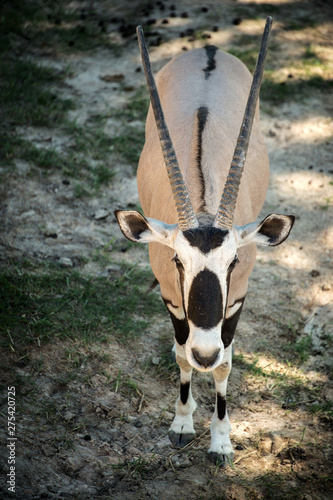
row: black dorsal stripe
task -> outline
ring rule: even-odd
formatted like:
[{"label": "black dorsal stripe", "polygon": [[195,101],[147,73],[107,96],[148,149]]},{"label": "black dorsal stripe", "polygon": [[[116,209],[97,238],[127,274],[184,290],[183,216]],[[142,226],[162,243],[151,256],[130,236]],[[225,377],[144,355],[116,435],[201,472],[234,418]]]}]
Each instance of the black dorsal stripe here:
[{"label": "black dorsal stripe", "polygon": [[207,67],[203,69],[203,70],[205,74],[205,78],[206,80],[211,76],[211,72],[216,68],[216,64],[215,55],[217,50],[218,50],[216,46],[213,46],[209,45],[205,47],[205,49],[207,57]]},{"label": "black dorsal stripe", "polygon": [[214,327],[222,320],[223,310],[223,301],[221,288],[219,280],[215,273],[207,269],[205,269],[197,274],[192,283],[189,294],[188,313],[188,320],[192,322],[196,327],[204,329],[210,329]]},{"label": "black dorsal stripe", "polygon": [[199,208],[199,212],[203,212],[206,211],[205,200],[205,181],[202,168],[202,138],[208,116],[208,107],[203,106],[197,109],[197,115],[198,122],[197,139],[197,166],[199,173],[201,190],[200,191],[201,200],[201,204]]}]

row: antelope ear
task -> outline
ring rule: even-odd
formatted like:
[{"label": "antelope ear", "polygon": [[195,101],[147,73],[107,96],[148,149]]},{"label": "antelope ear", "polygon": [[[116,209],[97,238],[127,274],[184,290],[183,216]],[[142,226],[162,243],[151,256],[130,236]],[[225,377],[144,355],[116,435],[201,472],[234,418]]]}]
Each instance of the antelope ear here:
[{"label": "antelope ear", "polygon": [[125,237],[134,242],[147,243],[154,242],[158,242],[172,247],[173,242],[178,228],[178,224],[170,225],[155,219],[145,217],[137,211],[126,211],[118,210],[114,212],[118,222],[119,226]]},{"label": "antelope ear", "polygon": [[289,235],[294,223],[295,219],[294,215],[283,215],[271,214],[265,218],[262,222],[248,224],[244,226],[235,226],[236,232],[236,238],[240,247],[249,243],[255,243],[264,246],[276,246],[282,243]]}]

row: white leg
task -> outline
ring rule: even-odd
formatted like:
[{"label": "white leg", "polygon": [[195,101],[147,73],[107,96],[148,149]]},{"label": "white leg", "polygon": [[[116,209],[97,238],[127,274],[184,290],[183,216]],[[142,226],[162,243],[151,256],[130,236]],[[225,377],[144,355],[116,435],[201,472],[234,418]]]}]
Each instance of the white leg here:
[{"label": "white leg", "polygon": [[174,446],[183,447],[195,438],[195,431],[193,425],[193,419],[192,415],[196,408],[196,404],[193,398],[191,388],[191,384],[192,368],[187,361],[185,351],[185,347],[176,343],[176,360],[180,368],[180,394],[176,402],[176,414],[172,424],[169,430],[169,437]]},{"label": "white leg", "polygon": [[226,405],[226,397],[228,376],[231,370],[232,358],[232,343],[225,351],[223,361],[220,366],[213,371],[214,381],[215,379],[216,397],[215,409],[210,426],[211,434],[211,444],[208,452],[211,459],[216,463],[221,465],[228,461],[232,461],[234,454],[230,439],[231,426],[228,416]]}]

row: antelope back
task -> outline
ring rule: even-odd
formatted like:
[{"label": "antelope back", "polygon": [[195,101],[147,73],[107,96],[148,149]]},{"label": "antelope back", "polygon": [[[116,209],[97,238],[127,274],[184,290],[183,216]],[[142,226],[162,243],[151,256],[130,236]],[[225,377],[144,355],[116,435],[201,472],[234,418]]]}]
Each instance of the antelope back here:
[{"label": "antelope back", "polygon": [[[157,73],[156,82],[166,120],[183,176],[195,213],[203,213],[216,214],[233,155],[247,100],[252,79],[250,72],[236,57],[218,50],[213,46],[186,52],[173,59]],[[166,170],[153,114],[150,106],[146,124],[146,141],[140,158],[138,172],[138,186],[141,204],[145,215],[171,224],[177,222],[177,214]],[[259,126],[259,111],[257,107],[254,120],[248,153],[237,202],[234,220],[236,224],[246,224],[256,219],[264,201],[268,183],[269,169],[267,152]],[[161,295],[179,308],[182,304],[178,274],[172,261],[173,250],[157,243],[150,243],[150,259],[153,271],[161,286]],[[229,304],[246,293],[248,278],[254,265],[256,252],[254,244],[239,249],[240,264],[233,274],[229,295]]]},{"label": "antelope back", "polygon": [[[183,53],[164,66],[156,76],[156,82],[166,120],[175,149],[181,171],[195,212],[216,213],[229,169],[243,117],[252,77],[246,68],[236,57],[209,46],[203,49],[197,49]],[[177,223],[177,216],[167,176],[154,117],[150,106],[146,124],[146,141],[140,159],[138,171],[138,185],[140,198],[145,215],[170,223]],[[253,126],[249,148],[235,214],[235,224],[242,224],[256,219],[264,200],[268,183],[268,157],[259,126],[259,112],[257,108]]]}]

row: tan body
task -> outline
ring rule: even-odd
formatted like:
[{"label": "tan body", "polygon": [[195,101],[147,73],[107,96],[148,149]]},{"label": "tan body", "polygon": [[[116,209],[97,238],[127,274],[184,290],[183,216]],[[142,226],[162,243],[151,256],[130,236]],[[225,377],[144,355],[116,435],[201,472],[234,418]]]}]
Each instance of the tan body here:
[{"label": "tan body", "polygon": [[[208,107],[208,116],[202,135],[202,156],[201,167],[205,185],[205,198],[206,210],[212,214],[216,214],[231,162],[240,128],[252,78],[247,68],[234,56],[218,50],[215,55],[216,66],[207,79],[204,70],[207,66],[207,55],[205,49],[197,49],[181,54],[163,67],[156,76],[156,83],[170,134],[195,213],[199,213],[201,202],[201,180],[197,163],[198,145],[198,126],[197,109],[203,106]],[[177,214],[173,197],[165,166],[153,113],[150,106],[146,124],[146,140],[140,159],[138,171],[138,186],[141,204],[145,215],[171,224],[177,222]],[[246,162],[238,196],[234,220],[235,224],[242,225],[255,221],[262,207],[267,190],[269,175],[269,163],[266,149],[259,125],[259,112],[257,107]],[[150,260],[153,271],[161,286],[161,295],[175,306],[182,307],[182,301],[177,270],[171,260],[174,253],[172,249],[158,243],[150,243]],[[245,296],[247,288],[247,281],[255,262],[256,244],[249,244],[239,250],[240,265],[233,272],[227,305],[231,305],[238,299]]]},{"label": "tan body", "polygon": [[211,442],[208,454],[215,463],[224,463],[234,456],[229,434],[231,428],[226,407],[227,382],[232,363],[232,343],[247,290],[248,279],[255,263],[256,245],[271,246],[279,245],[287,238],[294,222],[294,216],[271,214],[260,222],[256,221],[264,201],[268,185],[269,169],[268,156],[259,126],[258,96],[272,18],[267,18],[253,81],[248,70],[238,59],[211,46],[183,53],[164,66],[156,77],[157,90],[150,67],[148,51],[144,41],[142,29],[138,28],[139,44],[152,105],[148,113],[146,128],[146,140],[140,159],[138,171],[138,188],[144,215],[134,211],[117,211],[116,216],[123,234],[132,241],[149,244],[151,267],[161,287],[161,294],[169,311],[175,332],[175,349],[177,362],[180,368],[180,393],[176,403],[176,414],[169,431],[170,441],[181,448],[194,438],[193,414],[196,406],[191,390],[191,376],[193,368],[205,372],[212,372],[215,382],[216,394],[215,409],[210,426]]}]

